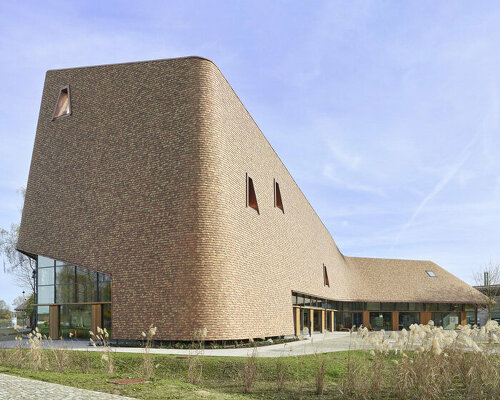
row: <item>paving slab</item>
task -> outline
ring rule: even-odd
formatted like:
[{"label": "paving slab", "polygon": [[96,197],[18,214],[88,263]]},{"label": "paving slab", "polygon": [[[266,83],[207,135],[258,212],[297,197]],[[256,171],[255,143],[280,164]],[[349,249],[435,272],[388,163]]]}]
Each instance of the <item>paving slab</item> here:
[{"label": "paving slab", "polygon": [[47,382],[23,378],[4,374],[0,374],[0,400],[31,400],[35,399],[54,400],[65,400],[69,399],[88,400],[133,400],[132,398],[81,389]]}]

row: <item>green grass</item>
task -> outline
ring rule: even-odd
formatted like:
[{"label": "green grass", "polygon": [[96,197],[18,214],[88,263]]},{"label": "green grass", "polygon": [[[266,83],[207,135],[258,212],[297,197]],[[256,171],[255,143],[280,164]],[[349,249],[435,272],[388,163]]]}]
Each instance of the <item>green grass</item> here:
[{"label": "green grass", "polygon": [[[397,398],[393,389],[395,372],[397,368],[395,361],[402,362],[402,356],[393,352],[375,358],[366,351],[341,352],[276,358],[256,358],[258,377],[250,393],[244,393],[243,377],[242,373],[249,358],[240,357],[203,357],[198,359],[203,367],[202,380],[195,385],[189,383],[189,366],[193,364],[190,357],[171,355],[151,355],[154,373],[149,383],[122,385],[112,383],[113,379],[144,378],[143,355],[130,353],[112,353],[115,369],[113,374],[106,374],[106,364],[102,359],[103,353],[86,351],[44,350],[43,357],[42,370],[35,371],[29,368],[28,350],[0,350],[0,373],[4,373],[86,389],[122,395],[140,399],[236,399],[246,398],[255,399],[331,399],[352,398],[352,396],[342,397],[338,386],[347,374],[347,358],[355,361],[352,365],[363,368],[369,374],[357,374],[355,380],[359,382],[365,380],[369,385],[366,398],[389,399]],[[472,397],[466,395],[464,384],[455,376],[449,386],[443,399],[463,399]],[[316,395],[316,374],[323,359],[325,363],[324,395]],[[276,381],[277,363],[283,363],[286,373],[284,390],[278,394]],[[478,353],[464,353],[463,360],[465,366],[485,362]],[[453,361],[453,354],[449,358],[441,357],[442,366],[452,370],[455,364],[446,364]],[[492,365],[500,365],[499,356],[491,356]],[[420,398],[418,394],[420,389],[416,387],[411,398]],[[417,353],[407,352],[410,358]],[[379,381],[381,388],[374,388]],[[56,363],[63,358],[64,362]]]},{"label": "green grass", "polygon": [[[34,371],[28,368],[16,366],[13,357],[15,350],[0,350],[0,373],[4,373],[82,388],[144,399],[190,399],[205,398],[224,399],[243,398],[270,399],[285,399],[303,396],[308,399],[325,398],[315,395],[315,375],[319,357],[327,360],[326,377],[326,393],[333,394],[335,383],[345,371],[347,352],[281,358],[285,365],[287,377],[284,393],[276,393],[276,358],[257,358],[258,378],[250,394],[244,394],[242,376],[246,358],[230,357],[204,357],[202,361],[203,375],[202,381],[197,385],[190,385],[188,375],[190,359],[173,355],[151,355],[155,372],[149,383],[122,385],[111,383],[112,380],[127,378],[142,378],[142,366],[143,358],[142,354],[112,353],[115,364],[115,374],[107,375],[101,362],[101,353],[78,351],[68,351],[69,360],[63,372],[58,372],[50,352],[47,352],[48,358],[45,364],[49,370]],[[364,357],[361,352],[351,352],[352,357]]]}]

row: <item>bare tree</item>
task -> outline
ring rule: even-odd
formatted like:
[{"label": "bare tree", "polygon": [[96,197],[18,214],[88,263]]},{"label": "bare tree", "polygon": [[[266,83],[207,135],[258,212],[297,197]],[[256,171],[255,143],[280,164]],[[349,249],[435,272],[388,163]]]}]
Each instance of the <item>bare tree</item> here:
[{"label": "bare tree", "polygon": [[494,303],[495,305],[495,297],[500,296],[500,264],[492,262],[491,258],[488,264],[481,268],[481,270],[474,273],[474,280],[480,291],[487,296],[488,300],[487,304],[482,307],[488,311],[488,319],[491,319],[491,310]]},{"label": "bare tree", "polygon": [[[31,290],[30,294],[35,292],[33,277],[36,265],[35,260],[32,259],[16,250],[19,232],[19,224],[12,223],[10,229],[11,230],[0,229],[0,254],[4,255],[3,266],[4,272],[12,273],[14,276],[19,287]],[[23,203],[24,201],[25,189],[23,188],[19,190],[23,197]]]}]

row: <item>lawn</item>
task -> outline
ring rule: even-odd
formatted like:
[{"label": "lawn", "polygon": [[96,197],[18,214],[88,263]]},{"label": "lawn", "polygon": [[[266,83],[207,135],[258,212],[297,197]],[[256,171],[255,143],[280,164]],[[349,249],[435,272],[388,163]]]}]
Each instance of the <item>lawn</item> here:
[{"label": "lawn", "polygon": [[[275,358],[241,357],[206,357],[201,350],[193,350],[193,355],[188,356],[117,353],[109,346],[104,347],[102,352],[78,351],[44,348],[40,333],[28,334],[31,349],[0,350],[0,372],[72,386],[144,399],[230,399],[234,398],[269,399],[454,399],[466,399],[483,400],[500,399],[500,356],[498,349],[500,327],[495,322],[484,328],[465,326],[453,332],[431,325],[413,325],[410,331],[403,330],[400,335],[392,333],[392,341],[382,332],[370,332],[365,328],[359,328],[352,338],[356,337],[374,350],[361,350]],[[148,381],[140,383],[118,384],[116,380],[138,378]],[[147,341],[150,345],[152,334]]]},{"label": "lawn", "polygon": [[[143,366],[144,358],[142,354],[112,353],[115,370],[113,374],[106,373],[106,362],[103,362],[101,353],[82,351],[64,351],[66,359],[63,363],[58,363],[54,354],[46,350],[45,367],[38,371],[17,365],[14,356],[17,350],[0,350],[0,373],[4,373],[71,386],[143,399],[195,399],[200,398],[229,399],[236,398],[283,399],[302,397],[309,399],[325,398],[316,394],[316,375],[320,361],[325,360],[325,394],[333,395],[336,390],[335,382],[345,373],[347,352],[292,357],[272,358],[255,358],[257,376],[250,393],[244,393],[244,381],[246,358],[228,357],[198,357],[196,364],[197,368],[201,368],[202,379],[195,385],[190,383],[190,366],[193,367],[194,361],[190,357],[167,355],[151,355],[154,372],[149,383],[129,384],[124,385],[111,382],[115,380],[130,378],[144,378]],[[281,393],[277,392],[277,362],[283,364],[284,380],[284,387]],[[361,352],[352,352],[350,356],[360,359],[367,356]],[[61,357],[63,350],[56,356]]]}]

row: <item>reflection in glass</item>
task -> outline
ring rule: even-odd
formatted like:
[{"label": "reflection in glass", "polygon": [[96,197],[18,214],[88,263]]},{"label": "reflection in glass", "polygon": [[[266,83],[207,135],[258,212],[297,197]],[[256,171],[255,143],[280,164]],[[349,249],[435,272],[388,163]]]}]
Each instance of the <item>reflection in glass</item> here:
[{"label": "reflection in glass", "polygon": [[404,328],[404,329],[408,330],[411,324],[419,324],[420,322],[420,313],[418,312],[400,312],[399,315],[399,328],[400,330]]},{"label": "reflection in glass", "polygon": [[50,285],[52,286],[39,286],[38,289],[38,296],[37,300],[38,304],[47,304],[54,303],[54,286]]},{"label": "reflection in glass", "polygon": [[106,328],[109,334],[111,335],[111,327],[112,329],[111,320],[111,304],[105,304],[101,307],[103,307],[102,311],[103,317],[103,328]]},{"label": "reflection in glass", "polygon": [[81,303],[86,302],[95,302],[97,297],[97,289],[95,284],[88,285],[78,284],[77,287],[77,302]]},{"label": "reflection in glass", "polygon": [[354,326],[358,327],[363,324],[363,314],[360,312],[335,312],[335,331],[346,331],[350,329]]},{"label": "reflection in glass", "polygon": [[54,260],[43,256],[38,256],[38,267],[40,268],[54,266]]},{"label": "reflection in glass", "polygon": [[301,309],[301,316],[300,314],[301,320],[301,328],[300,333],[304,335],[307,335],[311,333],[310,330],[311,329],[310,322],[310,310],[308,309]]},{"label": "reflection in glass", "polygon": [[371,327],[375,330],[392,330],[392,312],[370,312],[370,323]]},{"label": "reflection in glass", "polygon": [[38,317],[37,322],[37,327],[38,327],[41,334],[47,336],[49,335],[49,306],[38,306],[37,309],[37,313]]},{"label": "reflection in glass", "polygon": [[111,282],[100,282],[99,285],[99,301],[111,301]]},{"label": "reflection in glass", "polygon": [[97,279],[97,272],[87,269],[79,267],[76,268],[77,274],[77,283],[80,284],[92,285],[96,285]]},{"label": "reflection in glass", "polygon": [[69,285],[56,285],[56,303],[73,303],[76,301],[75,296],[75,285],[71,284]]},{"label": "reflection in glass", "polygon": [[409,303],[409,310],[412,311],[424,311],[425,309],[424,303]]},{"label": "reflection in glass", "polygon": [[41,285],[53,285],[54,283],[54,270],[53,266],[52,268],[48,267],[50,268],[40,268],[38,271],[38,284]]},{"label": "reflection in glass", "polygon": [[60,305],[60,326],[62,337],[68,337],[70,332],[72,333],[74,338],[88,338],[91,327],[91,305],[76,304],[72,305]]},{"label": "reflection in glass", "polygon": [[454,330],[459,323],[459,314],[455,312],[433,312],[431,317],[434,322],[435,326],[441,326],[445,329],[450,330]]},{"label": "reflection in glass", "polygon": [[367,303],[366,304],[366,309],[369,310],[380,310],[380,303],[378,302],[369,302]]},{"label": "reflection in glass", "polygon": [[63,266],[61,267],[56,267],[56,284],[74,284],[75,280],[75,267],[71,266]]}]

